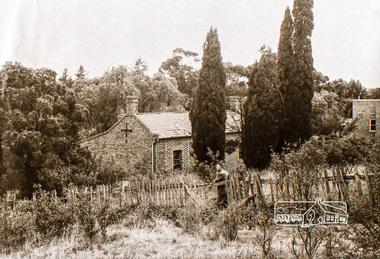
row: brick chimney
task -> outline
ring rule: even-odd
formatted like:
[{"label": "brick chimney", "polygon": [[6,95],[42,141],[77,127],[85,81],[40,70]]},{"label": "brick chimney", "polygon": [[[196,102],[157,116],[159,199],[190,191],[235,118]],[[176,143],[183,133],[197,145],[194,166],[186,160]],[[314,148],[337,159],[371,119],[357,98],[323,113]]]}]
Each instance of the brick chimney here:
[{"label": "brick chimney", "polygon": [[118,113],[118,118],[119,120],[128,115],[138,114],[138,101],[139,97],[137,96],[126,96],[125,99],[126,99],[124,107],[119,110]]},{"label": "brick chimney", "polygon": [[126,115],[129,115],[138,114],[138,101],[139,97],[137,96],[127,96],[126,99],[126,112],[125,110]]}]

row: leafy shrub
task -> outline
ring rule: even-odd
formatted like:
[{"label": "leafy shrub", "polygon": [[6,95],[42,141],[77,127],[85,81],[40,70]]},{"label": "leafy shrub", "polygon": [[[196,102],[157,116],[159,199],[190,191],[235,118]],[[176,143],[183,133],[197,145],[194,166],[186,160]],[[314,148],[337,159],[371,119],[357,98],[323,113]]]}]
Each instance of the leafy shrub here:
[{"label": "leafy shrub", "polygon": [[104,240],[106,236],[106,228],[110,225],[121,221],[129,211],[126,209],[113,209],[107,204],[92,204],[88,193],[78,192],[75,196],[65,192],[62,197],[56,197],[50,193],[40,189],[34,194],[35,199],[16,202],[16,207],[6,213],[0,213],[0,251],[8,252],[20,249],[27,241],[33,245],[42,245],[57,237],[61,237],[65,234],[73,230],[77,226],[85,238],[91,243],[93,242],[95,237],[100,233]]},{"label": "leafy shrub", "polygon": [[378,172],[377,175],[371,178],[371,185],[373,200],[371,204],[367,196],[362,200],[356,199],[353,203],[349,211],[350,218],[351,222],[348,229],[344,234],[345,238],[352,241],[355,245],[354,247],[343,251],[343,254],[356,257],[360,256],[378,258],[380,257],[380,176]]},{"label": "leafy shrub", "polygon": [[177,226],[181,226],[181,220],[182,210],[176,207],[169,205],[160,206],[153,204],[142,204],[136,205],[129,206],[121,210],[115,212],[118,222],[120,219],[121,214],[124,226],[128,227],[147,228],[153,229],[156,225],[156,218],[162,218],[168,220],[172,222]]},{"label": "leafy shrub", "polygon": [[[24,244],[27,240],[32,238],[33,233],[35,233],[33,222],[35,215],[29,212],[20,210],[16,210],[11,213],[4,213],[4,212],[0,214],[0,252],[8,253],[20,249]],[[20,207],[20,203],[18,206]]]},{"label": "leafy shrub", "polygon": [[274,213],[273,207],[259,207],[254,216],[254,221],[256,224],[256,233],[253,240],[256,245],[261,249],[262,258],[267,258],[272,256],[272,249],[271,245],[276,232],[275,233],[273,222],[273,216],[274,218],[273,211]]},{"label": "leafy shrub", "polygon": [[34,223],[37,231],[44,239],[49,239],[55,237],[61,237],[68,228],[73,225],[74,221],[72,211],[68,205],[64,203],[57,199],[53,198],[51,194],[45,191],[39,190],[36,194],[36,199],[30,202],[29,212],[35,214],[35,219]]},{"label": "leafy shrub", "polygon": [[199,162],[198,160],[193,168],[193,172],[200,177],[203,181],[208,182],[210,182],[215,178],[216,174],[216,164],[221,161],[218,159],[219,155],[218,152],[216,155],[209,147],[207,155],[210,159],[210,161],[204,162]]},{"label": "leafy shrub", "polygon": [[211,182],[215,177],[215,163],[209,164],[203,162],[195,165],[193,171],[194,169],[194,173],[200,177],[203,181],[207,182]]},{"label": "leafy shrub", "polygon": [[228,241],[232,241],[236,239],[237,238],[238,230],[238,217],[236,217],[234,206],[230,206],[225,209],[226,210],[221,210],[216,220],[216,225],[219,231],[220,231],[220,235],[226,239]]}]

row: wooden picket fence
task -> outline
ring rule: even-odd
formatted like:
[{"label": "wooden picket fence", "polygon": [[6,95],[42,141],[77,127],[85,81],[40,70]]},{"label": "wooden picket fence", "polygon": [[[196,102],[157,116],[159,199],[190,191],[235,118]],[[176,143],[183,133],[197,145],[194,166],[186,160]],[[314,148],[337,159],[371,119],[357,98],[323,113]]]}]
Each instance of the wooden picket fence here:
[{"label": "wooden picket fence", "polygon": [[[190,199],[200,205],[205,206],[212,199],[216,200],[216,186],[224,183],[215,184],[211,186],[207,183],[203,183],[181,179],[177,177],[166,179],[156,179],[152,180],[144,179],[131,181],[115,193],[119,192],[119,205],[123,206],[141,204],[150,204],[165,205],[184,206]],[[291,181],[284,182],[280,183],[278,179],[260,179],[258,173],[254,172],[248,172],[244,178],[240,179],[235,175],[230,175],[227,187],[229,202],[238,202],[251,198],[267,204],[273,204],[278,201],[283,200],[297,200],[295,190],[295,184]],[[313,187],[319,198],[326,200],[338,200],[349,201],[349,197],[353,191],[360,200],[366,195],[372,203],[372,195],[370,181],[370,177],[380,176],[376,174],[369,175],[367,171],[361,174],[357,173],[350,175],[325,175],[317,179],[317,184]]]},{"label": "wooden picket fence", "polygon": [[[83,193],[89,196],[92,204],[103,204],[107,203],[113,207],[121,207],[133,205],[143,204],[147,205],[152,204],[160,205],[185,206],[190,200],[201,206],[206,206],[210,205],[210,201],[215,201],[216,197],[216,186],[225,183],[219,183],[211,186],[207,183],[203,183],[188,179],[177,177],[162,179],[142,179],[122,182],[119,186],[105,185],[99,185],[95,187],[72,187],[67,190],[69,195],[76,195],[79,193]],[[256,201],[263,202],[267,204],[273,204],[278,201],[291,200],[297,200],[293,181],[280,182],[278,179],[268,178],[262,180],[256,172],[247,172],[243,179],[239,178],[235,175],[231,174],[227,185],[228,196],[229,202],[239,202],[252,198]],[[328,175],[327,173],[322,177],[317,179],[317,185],[314,187],[320,198],[327,200],[337,200],[349,201],[349,197],[354,193],[360,200],[367,196],[371,204],[373,202],[372,193],[370,182],[370,177],[378,177],[380,173],[369,175],[366,170],[360,174],[357,172],[352,175]],[[8,193],[1,200],[1,207],[10,209],[13,208],[17,200],[15,194]],[[52,196],[56,198],[57,194],[53,191]]]}]

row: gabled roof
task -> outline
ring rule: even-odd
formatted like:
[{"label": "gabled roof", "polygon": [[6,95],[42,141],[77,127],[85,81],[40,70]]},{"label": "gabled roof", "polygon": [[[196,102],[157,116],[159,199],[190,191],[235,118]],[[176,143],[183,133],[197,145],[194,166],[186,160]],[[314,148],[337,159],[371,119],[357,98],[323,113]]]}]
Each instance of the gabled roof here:
[{"label": "gabled roof", "polygon": [[[159,139],[187,137],[191,137],[191,123],[189,117],[189,112],[184,112],[180,113],[174,112],[165,112],[161,113],[144,113],[135,115],[153,134],[157,134]],[[226,128],[226,133],[234,133],[240,131],[240,119],[235,112],[227,111]]]},{"label": "gabled roof", "polygon": [[158,134],[158,138],[184,137],[187,137],[191,136],[191,124],[187,113],[163,112],[165,113],[146,113],[135,115],[153,134]]}]

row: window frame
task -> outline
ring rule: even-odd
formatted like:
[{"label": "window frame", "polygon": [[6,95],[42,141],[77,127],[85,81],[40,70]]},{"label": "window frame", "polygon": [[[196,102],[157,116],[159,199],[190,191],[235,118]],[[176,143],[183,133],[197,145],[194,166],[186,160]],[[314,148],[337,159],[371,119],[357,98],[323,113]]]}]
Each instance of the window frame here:
[{"label": "window frame", "polygon": [[376,119],[370,119],[369,122],[369,132],[376,132]]},{"label": "window frame", "polygon": [[[177,149],[179,150],[173,150],[172,155],[173,155],[172,159],[173,157],[173,170],[182,170],[183,168],[183,158],[182,160],[183,153],[181,149]],[[177,159],[176,154],[178,154],[178,158]]]}]

